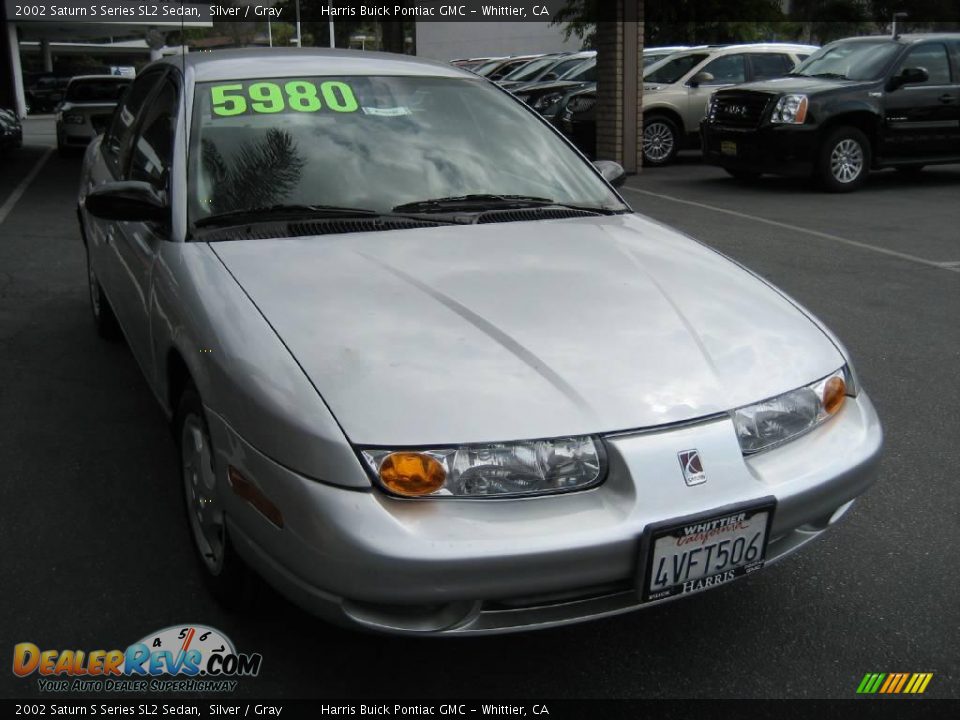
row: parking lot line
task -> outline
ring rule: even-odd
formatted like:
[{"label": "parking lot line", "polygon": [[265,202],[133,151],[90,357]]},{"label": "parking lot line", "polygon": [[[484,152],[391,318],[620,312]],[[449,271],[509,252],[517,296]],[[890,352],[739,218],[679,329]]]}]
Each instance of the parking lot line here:
[{"label": "parking lot line", "polygon": [[53,148],[48,148],[34,166],[24,179],[20,182],[0,208],[0,224],[2,224],[32,181],[40,171],[45,163],[53,152]]},{"label": "parking lot line", "polygon": [[791,224],[720,207],[646,190],[624,186],[622,190],[700,208],[796,232],[802,233],[865,250],[898,258],[906,261],[940,269],[956,272],[960,272],[960,263],[951,261],[945,262],[935,261],[906,253],[879,247],[831,234]]}]

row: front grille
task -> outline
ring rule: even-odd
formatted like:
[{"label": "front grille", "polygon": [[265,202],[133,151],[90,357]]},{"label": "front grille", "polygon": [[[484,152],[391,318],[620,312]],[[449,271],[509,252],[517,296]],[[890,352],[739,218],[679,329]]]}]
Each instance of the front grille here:
[{"label": "front grille", "polygon": [[91,123],[94,129],[98,134],[106,131],[112,116],[111,114],[99,114],[91,116]]},{"label": "front grille", "polygon": [[755,128],[760,125],[772,96],[762,93],[740,91],[718,92],[710,106],[709,121],[713,124],[730,127],[749,128]]}]

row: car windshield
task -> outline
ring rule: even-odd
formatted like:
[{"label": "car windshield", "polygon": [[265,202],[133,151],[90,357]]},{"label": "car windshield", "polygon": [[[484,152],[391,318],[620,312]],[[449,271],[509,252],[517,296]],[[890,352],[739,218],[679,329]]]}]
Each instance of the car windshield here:
[{"label": "car windshield", "polygon": [[901,45],[885,38],[874,42],[866,41],[843,41],[827,45],[812,55],[791,74],[804,76],[859,80],[874,80],[880,77],[899,50]]},{"label": "car windshield", "polygon": [[571,80],[596,81],[596,59],[589,59],[574,67],[559,77],[560,80],[573,81]]},{"label": "car windshield", "polygon": [[543,71],[557,62],[557,58],[553,57],[548,57],[536,60],[517,68],[504,76],[502,80],[515,81],[521,81],[535,78]]},{"label": "car windshield", "polygon": [[355,76],[291,78],[197,84],[189,165],[189,210],[191,223],[214,215],[277,206],[330,206],[389,212],[397,207],[426,200],[472,196],[521,196],[581,207],[621,211],[628,209],[578,154],[524,106],[486,81],[443,77]]},{"label": "car windshield", "polygon": [[131,82],[129,79],[93,79],[71,82],[67,89],[66,100],[70,102],[117,102]]},{"label": "car windshield", "polygon": [[651,67],[644,75],[644,81],[650,83],[662,83],[669,84],[677,82],[691,70],[707,58],[707,54],[698,53],[673,57]]}]

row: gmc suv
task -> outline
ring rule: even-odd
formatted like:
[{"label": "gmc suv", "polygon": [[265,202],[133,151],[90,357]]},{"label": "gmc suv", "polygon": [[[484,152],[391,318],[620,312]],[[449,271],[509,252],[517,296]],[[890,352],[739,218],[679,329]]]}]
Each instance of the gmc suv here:
[{"label": "gmc suv", "polygon": [[825,46],[785,78],[745,84],[713,94],[701,127],[705,161],[722,167],[738,179],[752,179],[763,173],[813,175],[831,192],[853,191],[864,183],[870,170],[891,167],[914,173],[926,165],[960,162],[960,34],[928,34],[845,39]]}]

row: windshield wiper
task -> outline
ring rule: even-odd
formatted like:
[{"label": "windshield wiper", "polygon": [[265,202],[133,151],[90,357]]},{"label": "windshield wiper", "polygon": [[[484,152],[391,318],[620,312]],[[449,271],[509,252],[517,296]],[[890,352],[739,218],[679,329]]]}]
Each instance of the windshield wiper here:
[{"label": "windshield wiper", "polygon": [[410,213],[425,213],[458,211],[479,212],[507,209],[517,209],[547,207],[559,207],[601,214],[614,214],[620,211],[611,208],[594,206],[584,206],[566,203],[547,198],[533,196],[502,194],[472,194],[425,200],[402,204],[393,208],[393,212]]},{"label": "windshield wiper", "polygon": [[830,79],[848,79],[846,75],[840,73],[828,72],[822,73],[816,73],[810,76],[810,77]]},{"label": "windshield wiper", "polygon": [[477,210],[528,207],[534,207],[555,204],[551,199],[533,196],[493,194],[469,194],[467,195],[446,197],[416,201],[395,206],[392,212],[443,212],[457,209],[466,210]]},{"label": "windshield wiper", "polygon": [[196,228],[219,226],[283,219],[298,219],[308,217],[314,217],[344,219],[355,218],[399,218],[421,220],[434,223],[456,224],[457,220],[436,218],[426,218],[395,212],[386,212],[363,208],[340,207],[331,205],[278,204],[263,207],[243,209],[220,213],[199,219],[193,223]]}]

